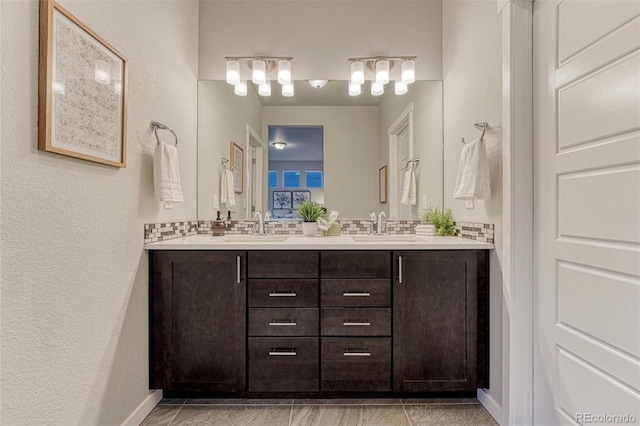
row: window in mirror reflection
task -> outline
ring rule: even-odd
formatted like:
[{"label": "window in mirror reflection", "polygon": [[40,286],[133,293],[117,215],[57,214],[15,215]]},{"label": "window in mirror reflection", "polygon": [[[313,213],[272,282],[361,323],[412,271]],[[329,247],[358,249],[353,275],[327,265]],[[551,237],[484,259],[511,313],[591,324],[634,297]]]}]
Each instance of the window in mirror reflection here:
[{"label": "window in mirror reflection", "polygon": [[283,187],[286,188],[299,188],[300,186],[300,172],[298,171],[294,171],[288,170],[290,171],[283,171]]},{"label": "window in mirror reflection", "polygon": [[277,188],[278,184],[277,182],[278,178],[278,172],[275,170],[269,170],[268,173],[268,187],[271,188]]},{"label": "window in mirror reflection", "polygon": [[308,188],[322,188],[322,171],[306,171],[305,174],[305,187]]},{"label": "window in mirror reflection", "polygon": [[[323,187],[324,177],[323,126],[301,125],[294,126],[278,125],[268,125],[268,195],[269,209],[272,213],[272,219],[299,219],[293,207],[286,209],[273,209],[273,191],[283,191],[309,190],[311,200],[324,205],[324,191]],[[276,149],[273,144],[277,141],[286,143],[283,149]],[[276,178],[270,177],[274,171]]]}]

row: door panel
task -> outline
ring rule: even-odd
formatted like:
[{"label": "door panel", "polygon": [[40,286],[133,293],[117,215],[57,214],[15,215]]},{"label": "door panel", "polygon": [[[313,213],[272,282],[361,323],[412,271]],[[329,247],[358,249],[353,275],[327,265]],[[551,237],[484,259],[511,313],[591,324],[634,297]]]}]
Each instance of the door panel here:
[{"label": "door panel", "polygon": [[534,425],[589,423],[583,413],[640,416],[640,313],[640,127],[640,3],[623,1],[543,0],[534,2],[534,94],[535,254],[536,258],[534,348]]}]

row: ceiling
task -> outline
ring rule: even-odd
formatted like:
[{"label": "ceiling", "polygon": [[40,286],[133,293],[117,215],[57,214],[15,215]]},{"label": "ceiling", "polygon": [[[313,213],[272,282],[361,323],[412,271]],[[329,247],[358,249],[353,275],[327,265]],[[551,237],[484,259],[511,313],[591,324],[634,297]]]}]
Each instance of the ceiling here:
[{"label": "ceiling", "polygon": [[[276,82],[272,82],[272,95],[267,97],[258,96],[263,106],[378,106],[383,96],[372,96],[370,93],[370,88],[368,83],[363,86],[362,94],[358,96],[349,96],[348,91],[348,81],[330,81],[323,87],[318,89],[312,86],[305,80],[294,81],[295,93],[293,97],[284,97],[281,93],[281,86]],[[250,86],[257,92],[257,85],[251,84]],[[231,86],[228,87],[233,90]]]},{"label": "ceiling", "polygon": [[[268,139],[269,149],[269,161],[323,161],[323,126],[269,126],[269,134]],[[275,141],[282,141],[287,143],[287,146],[281,150],[274,148],[272,144]]]}]

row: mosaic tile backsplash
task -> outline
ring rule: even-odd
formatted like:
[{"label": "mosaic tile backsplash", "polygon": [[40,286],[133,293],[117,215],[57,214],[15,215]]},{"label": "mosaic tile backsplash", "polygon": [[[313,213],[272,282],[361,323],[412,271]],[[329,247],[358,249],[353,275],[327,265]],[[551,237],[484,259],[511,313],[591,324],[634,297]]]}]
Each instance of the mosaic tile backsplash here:
[{"label": "mosaic tile backsplash", "polygon": [[162,241],[173,239],[189,235],[194,235],[198,233],[198,221],[186,221],[184,222],[174,222],[150,224],[145,224],[144,229],[144,242],[147,243]]},{"label": "mosaic tile backsplash", "polygon": [[[144,241],[146,243],[168,240],[189,235],[202,234],[211,234],[212,221],[188,221],[186,222],[176,222],[152,224],[145,224]],[[495,239],[495,230],[493,224],[459,222],[455,226],[455,235],[461,237],[485,242],[494,243]],[[271,221],[268,226],[273,234],[282,234],[293,235],[302,233],[301,221],[291,220],[289,221]],[[343,234],[366,234],[370,231],[366,223],[370,222],[365,219],[338,219]],[[226,234],[235,235],[247,235],[252,233],[257,220],[226,220],[227,225]],[[389,234],[413,234],[416,225],[424,223],[420,220],[389,220],[387,224]]]},{"label": "mosaic tile backsplash", "polygon": [[473,223],[461,222],[455,224],[455,235],[461,237],[489,243],[494,243],[495,239],[495,233],[494,224]]}]

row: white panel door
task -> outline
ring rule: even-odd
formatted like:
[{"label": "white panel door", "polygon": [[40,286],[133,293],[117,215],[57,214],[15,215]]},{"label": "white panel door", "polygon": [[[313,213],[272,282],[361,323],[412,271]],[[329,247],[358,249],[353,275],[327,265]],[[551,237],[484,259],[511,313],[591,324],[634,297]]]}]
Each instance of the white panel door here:
[{"label": "white panel door", "polygon": [[534,425],[585,424],[640,424],[640,0],[537,0],[534,4],[534,124],[535,226],[534,375]]}]

